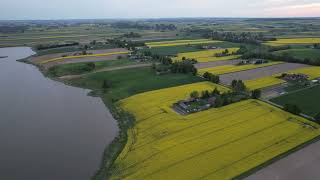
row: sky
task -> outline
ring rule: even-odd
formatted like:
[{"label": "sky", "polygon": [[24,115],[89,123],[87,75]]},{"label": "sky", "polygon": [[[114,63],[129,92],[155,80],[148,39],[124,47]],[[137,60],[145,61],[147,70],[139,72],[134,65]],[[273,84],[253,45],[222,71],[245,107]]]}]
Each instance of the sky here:
[{"label": "sky", "polygon": [[123,18],[160,18],[183,17],[320,17],[320,0],[1,0],[0,7],[0,20],[7,20],[53,19],[70,19]]}]

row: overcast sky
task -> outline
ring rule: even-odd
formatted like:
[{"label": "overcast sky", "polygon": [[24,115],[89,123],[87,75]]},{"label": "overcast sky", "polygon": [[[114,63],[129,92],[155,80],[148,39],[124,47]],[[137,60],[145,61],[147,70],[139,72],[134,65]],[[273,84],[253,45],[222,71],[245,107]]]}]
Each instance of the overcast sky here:
[{"label": "overcast sky", "polygon": [[4,20],[7,19],[80,19],[103,18],[149,18],[172,17],[308,17],[306,16],[320,17],[320,0],[1,0],[0,7],[0,19]]}]

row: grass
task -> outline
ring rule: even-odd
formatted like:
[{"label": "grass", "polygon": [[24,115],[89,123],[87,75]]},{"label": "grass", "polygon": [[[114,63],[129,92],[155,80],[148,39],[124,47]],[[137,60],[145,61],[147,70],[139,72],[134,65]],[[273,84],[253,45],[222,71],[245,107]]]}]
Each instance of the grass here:
[{"label": "grass", "polygon": [[104,80],[107,80],[111,82],[111,88],[107,90],[105,97],[115,102],[116,101],[128,97],[135,94],[153,90],[165,88],[186,84],[203,81],[203,79],[199,77],[188,74],[168,74],[159,76],[155,74],[153,70],[149,67],[144,67],[140,68],[126,69],[107,72],[103,72],[91,74],[81,78],[68,81],[72,85],[81,87],[89,89],[97,90],[101,89]]},{"label": "grass", "polygon": [[311,44],[320,43],[320,38],[285,38],[283,39],[278,39],[275,41],[269,41],[265,43],[264,44],[272,46],[278,46],[289,45],[294,44],[292,45],[299,44]]},{"label": "grass", "polygon": [[320,108],[319,104],[320,98],[320,86],[316,86],[308,89],[304,89],[300,91],[298,91],[282,96],[276,98],[271,100],[273,102],[281,105],[290,104],[294,104],[300,107],[303,112],[304,113],[311,116],[315,116],[316,114],[320,112]]},{"label": "grass", "polygon": [[173,179],[230,179],[259,165],[319,135],[320,130],[304,126],[308,123],[315,128],[319,126],[300,117],[292,115],[265,103],[254,100],[249,100],[216,109],[212,109],[182,117],[171,109],[173,103],[186,98],[194,90],[201,90],[218,88],[222,91],[228,91],[224,88],[207,82],[193,84],[143,93],[133,96],[121,101],[122,108],[132,113],[136,119],[136,125],[128,131],[128,143],[117,159],[110,179],[162,179],[167,176]]},{"label": "grass", "polygon": [[179,53],[177,57],[173,58],[173,60],[177,61],[182,60],[183,57],[192,59],[192,58],[197,60],[199,62],[208,62],[215,61],[228,60],[235,59],[240,57],[240,55],[231,55],[231,53],[235,53],[239,48],[227,48],[229,51],[230,55],[228,56],[220,57],[216,57],[215,54],[220,53],[221,53],[226,50],[225,49],[221,49],[207,50],[193,52],[183,53]]},{"label": "grass", "polygon": [[61,61],[68,59],[86,58],[89,57],[101,57],[115,55],[127,54],[130,52],[109,52],[111,53],[97,54],[87,55],[71,56],[63,57],[55,58],[40,62],[42,63],[40,64],[44,64],[52,62]]},{"label": "grass", "polygon": [[304,48],[306,49],[291,49],[279,51],[275,52],[276,55],[280,55],[285,54],[283,53],[289,54],[294,57],[298,59],[303,60],[307,58],[314,62],[320,61],[320,49],[310,49]]},{"label": "grass", "polygon": [[271,62],[269,63],[257,65],[252,64],[246,65],[226,65],[214,67],[201,69],[199,71],[200,74],[202,74],[206,72],[212,73],[218,75],[229,73],[237,72],[242,71],[253,69],[270,66],[278,64],[280,64],[283,62]]},{"label": "grass", "polygon": [[[88,63],[74,63],[70,64],[67,64],[56,66],[49,68],[48,74],[51,76],[59,77],[69,75],[76,75],[85,73],[90,72],[86,70],[86,68]],[[140,63],[136,62],[127,59],[123,59],[121,60],[115,60],[98,62],[94,62],[95,66],[95,69],[93,70],[98,70],[102,68],[106,68],[119,67],[138,64]]]},{"label": "grass", "polygon": [[207,44],[219,42],[221,41],[217,41],[208,39],[197,39],[195,40],[181,40],[167,41],[151,42],[146,43],[147,46],[151,48],[158,47],[177,46],[182,45],[194,45],[203,44]]}]

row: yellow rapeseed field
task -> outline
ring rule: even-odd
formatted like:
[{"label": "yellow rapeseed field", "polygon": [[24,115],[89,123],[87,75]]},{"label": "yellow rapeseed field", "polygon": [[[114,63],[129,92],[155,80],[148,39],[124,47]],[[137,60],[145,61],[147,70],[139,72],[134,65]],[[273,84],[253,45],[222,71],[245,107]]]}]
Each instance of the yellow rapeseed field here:
[{"label": "yellow rapeseed field", "polygon": [[40,64],[45,64],[51,62],[62,61],[68,59],[86,58],[87,57],[101,57],[115,55],[127,54],[130,52],[111,52],[109,53],[97,54],[87,55],[71,56],[63,57],[55,58],[40,62],[42,63]]},{"label": "yellow rapeseed field", "polygon": [[275,41],[269,41],[265,43],[264,44],[272,46],[280,46],[294,44],[309,44],[320,43],[320,38],[289,38],[285,39],[279,39]]},{"label": "yellow rapeseed field", "polygon": [[[285,81],[278,78],[276,78],[282,74],[282,73],[281,73],[270,76],[251,80],[245,81],[246,86],[251,90],[264,88],[267,87],[280,84],[285,83]],[[308,75],[310,80],[320,77],[320,67],[316,66],[312,66],[310,67],[302,68],[286,72],[282,72],[285,73],[299,73]]]},{"label": "yellow rapeseed field", "polygon": [[221,41],[206,39],[197,39],[195,40],[182,40],[166,41],[154,42],[146,43],[147,46],[151,48],[156,47],[164,47],[171,46],[188,45],[192,45],[203,44],[207,44],[221,42]]},{"label": "yellow rapeseed field", "polygon": [[123,109],[132,113],[136,118],[136,125],[128,131],[128,141],[125,147],[117,159],[110,179],[151,179],[155,180],[172,179],[176,180],[195,179],[216,179],[221,180],[230,179],[276,156],[289,150],[298,145],[319,135],[319,125],[310,122],[300,117],[288,113],[265,103],[255,100],[247,100],[220,108],[204,111],[186,116],[179,115],[170,108],[174,102],[187,98],[189,93],[195,90],[212,89],[218,87],[222,92],[229,89],[207,82],[193,84],[153,91],[133,96],[120,102]]},{"label": "yellow rapeseed field", "polygon": [[[183,57],[192,59],[192,58],[197,60],[199,62],[203,62],[218,61],[235,59],[240,57],[240,55],[233,55],[221,57],[216,57],[215,54],[220,53],[221,53],[226,50],[224,49],[216,49],[212,50],[206,50],[193,52],[183,53],[179,53],[177,57],[173,58],[174,61],[178,61],[182,60]],[[228,49],[230,54],[235,52],[240,48],[226,48]]]},{"label": "yellow rapeseed field", "polygon": [[209,68],[199,69],[199,73],[202,74],[206,72],[209,72],[218,75],[235,72],[243,71],[253,69],[270,66],[277,64],[284,63],[282,62],[272,62],[270,63],[263,64],[257,65],[252,64],[246,65],[230,65],[218,66]]},{"label": "yellow rapeseed field", "polygon": [[320,67],[316,66],[314,66],[310,67],[302,68],[287,72],[290,73],[300,73],[305,74],[309,76],[309,79],[313,79],[318,78],[320,77]]},{"label": "yellow rapeseed field", "polygon": [[252,90],[259,89],[276,85],[280,84],[285,83],[285,81],[281,79],[277,78],[273,76],[268,76],[270,77],[265,77],[252,80],[248,80],[244,82],[246,86],[249,90]]}]

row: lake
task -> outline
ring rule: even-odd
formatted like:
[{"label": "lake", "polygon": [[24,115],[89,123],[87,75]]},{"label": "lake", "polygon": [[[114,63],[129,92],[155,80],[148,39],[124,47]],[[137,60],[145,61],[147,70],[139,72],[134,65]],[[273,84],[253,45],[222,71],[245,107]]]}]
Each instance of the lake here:
[{"label": "lake", "polygon": [[0,48],[0,56],[7,56],[9,57],[0,59],[0,171],[0,180],[89,180],[98,168],[102,159],[102,155],[105,148],[113,139],[117,135],[118,131],[117,123],[112,117],[110,113],[100,98],[92,97],[87,95],[89,91],[84,89],[71,87],[44,77],[37,67],[16,61],[18,59],[25,58],[35,53],[29,47],[16,47],[14,48]]}]

